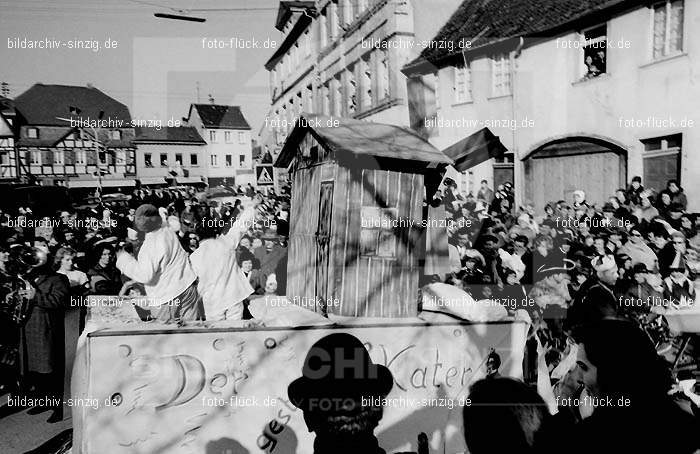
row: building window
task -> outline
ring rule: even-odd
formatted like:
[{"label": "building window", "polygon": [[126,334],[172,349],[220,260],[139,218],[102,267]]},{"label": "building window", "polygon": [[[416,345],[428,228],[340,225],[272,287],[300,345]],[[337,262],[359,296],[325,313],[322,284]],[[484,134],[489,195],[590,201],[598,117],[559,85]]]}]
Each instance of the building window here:
[{"label": "building window", "polygon": [[215,143],[217,142],[217,136],[216,132],[218,131],[211,130],[209,135],[210,139],[210,142]]},{"label": "building window", "polygon": [[[75,151],[74,156],[74,164],[77,165],[85,165],[86,161],[86,152],[81,150],[79,151]],[[150,154],[148,154],[148,162],[150,165]]]},{"label": "building window", "polygon": [[6,166],[10,164],[10,157],[8,152],[4,151],[0,152],[0,165]]},{"label": "building window", "polygon": [[342,116],[343,93],[343,89],[340,75],[337,75],[333,80],[333,108],[332,115],[338,116]]},{"label": "building window", "polygon": [[176,153],[175,156],[175,163],[176,167],[177,165],[182,166],[183,162],[183,155],[180,153]]},{"label": "building window", "polygon": [[459,67],[454,67],[454,84],[453,88],[454,94],[454,98],[457,103],[462,103],[471,101],[471,73],[469,65],[464,65]]},{"label": "building window", "polygon": [[[239,144],[245,144],[246,142],[246,136],[244,132],[239,132],[238,135],[238,140]],[[300,103],[298,107],[301,108],[301,107]]]},{"label": "building window", "polygon": [[328,27],[327,25],[328,40],[328,44],[331,44],[335,39],[338,34],[337,32],[338,28],[337,11],[337,5],[335,2],[331,2],[326,9],[327,13],[327,18]]},{"label": "building window", "polygon": [[348,115],[354,115],[357,111],[358,104],[357,95],[357,84],[355,76],[355,67],[351,65],[346,73],[347,77],[348,97],[347,101]]},{"label": "building window", "polygon": [[435,106],[436,112],[441,108],[440,89],[440,82],[439,71],[435,71],[437,72],[433,73],[434,90]]},{"label": "building window", "polygon": [[379,61],[378,66],[379,99],[388,99],[390,96],[390,88],[389,65],[389,56],[387,50],[380,50],[378,56]]},{"label": "building window", "polygon": [[27,138],[31,138],[34,139],[38,138],[38,129],[36,128],[28,128],[27,131]]},{"label": "building window", "polygon": [[121,140],[122,135],[121,131],[117,130],[114,130],[110,131],[110,139],[113,140]]},{"label": "building window", "polygon": [[361,101],[361,109],[364,110],[371,108],[372,104],[372,73],[371,69],[370,56],[368,55],[361,58],[361,72],[360,70],[362,96]]},{"label": "building window", "polygon": [[585,30],[580,34],[583,41],[582,49],[583,67],[583,78],[588,79],[596,77],[602,74],[606,73],[607,32],[607,31],[607,24],[598,26]]},{"label": "building window", "polygon": [[166,153],[161,153],[160,156],[160,166],[163,167],[167,167],[168,165],[168,158]]},{"label": "building window", "polygon": [[654,189],[659,192],[665,189],[668,181],[674,179],[680,182],[680,178],[682,142],[682,134],[676,134],[674,135],[652,138],[641,140],[644,150],[642,155],[643,161],[643,184],[648,189]]},{"label": "building window", "polygon": [[505,53],[493,56],[491,60],[492,64],[492,96],[496,97],[499,96],[511,95],[511,66],[509,54]]},{"label": "building window", "polygon": [[54,151],[53,156],[53,164],[56,165],[63,165],[64,163],[64,156],[63,151]]},{"label": "building window", "polygon": [[217,167],[218,165],[218,156],[214,154],[213,153],[210,157],[210,162],[211,166]]},{"label": "building window", "polygon": [[304,47],[305,57],[307,57],[311,55],[311,39],[310,28],[307,28],[304,33]]},{"label": "building window", "polygon": [[306,102],[305,110],[310,113],[314,112],[313,94],[313,90],[312,85],[307,85],[305,92]]},{"label": "building window", "polygon": [[319,33],[321,40],[321,49],[325,48],[328,43],[328,25],[327,16],[328,8],[324,8],[319,17]]},{"label": "building window", "polygon": [[196,153],[192,153],[191,155],[190,153],[190,165],[193,166],[198,166],[198,156]]},{"label": "building window", "polygon": [[323,115],[330,115],[331,113],[331,108],[330,91],[329,82],[325,83],[322,88],[323,98],[323,109],[322,111]]},{"label": "building window", "polygon": [[361,209],[361,216],[362,224],[360,242],[360,254],[364,256],[394,257],[396,253],[396,234],[392,228],[393,222],[398,219],[398,212],[396,208],[382,208],[374,206],[363,206]]},{"label": "building window", "polygon": [[232,167],[232,155],[228,154],[226,155],[225,156],[225,166],[228,167]]},{"label": "building window", "polygon": [[[152,159],[152,154],[150,153],[144,153],[144,159],[145,167],[150,168],[154,167],[153,166]],[[76,164],[78,164],[77,159],[77,152],[76,155]]]},{"label": "building window", "polygon": [[231,138],[231,132],[229,131],[225,131],[224,134],[224,138],[226,143],[231,143],[232,139]]},{"label": "building window", "polygon": [[682,52],[683,39],[684,4],[683,0],[668,0],[653,6],[653,58],[657,59]]},{"label": "building window", "polygon": [[244,155],[239,155],[239,167],[244,167],[245,165],[246,160],[246,156]]},{"label": "building window", "polygon": [[41,152],[39,151],[32,151],[30,154],[30,164],[37,165],[41,165]]}]

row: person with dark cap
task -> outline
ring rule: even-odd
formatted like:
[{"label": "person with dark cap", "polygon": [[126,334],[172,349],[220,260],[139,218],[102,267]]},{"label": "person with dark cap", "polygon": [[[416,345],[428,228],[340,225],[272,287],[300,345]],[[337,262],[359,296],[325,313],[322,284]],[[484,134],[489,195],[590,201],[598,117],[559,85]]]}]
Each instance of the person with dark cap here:
[{"label": "person with dark cap", "polygon": [[120,271],[132,280],[144,284],[149,304],[158,308],[157,318],[160,322],[167,323],[204,319],[204,311],[201,297],[197,290],[197,277],[191,266],[188,255],[182,247],[176,234],[164,221],[156,207],[145,203],[137,209],[134,223],[137,230],[146,233],[137,258],[123,248],[118,252],[116,264]]},{"label": "person with dark cap", "polygon": [[626,194],[626,198],[634,205],[641,205],[641,195],[644,191],[644,187],[642,185],[642,180],[640,176],[634,176],[631,181],[630,185],[627,189]]},{"label": "person with dark cap", "polygon": [[618,266],[613,256],[606,255],[595,258],[590,262],[596,274],[583,283],[568,310],[565,328],[573,328],[588,323],[596,322],[606,317],[617,315],[619,301],[613,290],[618,279]]},{"label": "person with dark cap", "polygon": [[651,272],[643,263],[638,263],[633,266],[632,275],[632,282],[625,291],[623,296],[620,300],[623,311],[636,314],[648,314],[652,306],[659,305],[662,295],[661,291],[657,290],[646,280]]},{"label": "person with dark cap", "polygon": [[368,352],[360,340],[348,333],[334,333],[322,338],[311,347],[306,356],[302,371],[302,376],[288,385],[288,393],[291,403],[303,411],[304,419],[309,431],[316,434],[313,454],[385,454],[373,432],[383,416],[383,408],[382,401],[393,388],[393,377],[391,371],[385,366],[373,363]]}]

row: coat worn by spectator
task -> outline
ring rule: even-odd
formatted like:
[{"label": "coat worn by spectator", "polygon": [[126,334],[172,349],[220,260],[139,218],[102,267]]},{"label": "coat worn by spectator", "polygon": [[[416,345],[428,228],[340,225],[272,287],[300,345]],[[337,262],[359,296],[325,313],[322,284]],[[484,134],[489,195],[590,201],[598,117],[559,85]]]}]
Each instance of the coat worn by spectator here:
[{"label": "coat worn by spectator", "polygon": [[31,315],[24,328],[27,363],[27,371],[45,374],[53,373],[63,368],[64,346],[64,313],[70,302],[70,287],[68,279],[65,275],[55,273],[45,266],[36,271],[29,279],[37,292],[32,300],[33,307]]}]

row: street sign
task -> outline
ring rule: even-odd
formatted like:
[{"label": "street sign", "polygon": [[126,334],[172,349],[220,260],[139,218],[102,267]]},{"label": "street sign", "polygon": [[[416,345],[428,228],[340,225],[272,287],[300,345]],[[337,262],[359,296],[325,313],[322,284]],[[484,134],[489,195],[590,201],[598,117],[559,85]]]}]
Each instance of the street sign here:
[{"label": "street sign", "polygon": [[255,166],[256,178],[256,183],[258,187],[263,186],[274,186],[274,170],[272,164],[259,164]]}]

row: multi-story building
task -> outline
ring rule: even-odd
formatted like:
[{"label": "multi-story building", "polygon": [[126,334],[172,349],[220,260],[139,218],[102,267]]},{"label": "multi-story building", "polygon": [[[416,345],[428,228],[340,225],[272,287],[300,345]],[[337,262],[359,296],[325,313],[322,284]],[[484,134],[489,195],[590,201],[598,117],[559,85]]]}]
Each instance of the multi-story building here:
[{"label": "multi-story building", "polygon": [[429,40],[459,4],[459,0],[319,0],[315,1],[281,1],[275,26],[283,35],[283,41],[265,65],[270,75],[271,107],[260,132],[262,147],[276,156],[300,111],[402,125],[408,125],[408,108],[405,78],[398,69],[413,58],[418,56],[423,47],[438,47]]},{"label": "multi-story building", "polygon": [[136,169],[139,181],[143,185],[161,185],[165,184],[188,185],[204,184],[207,176],[206,155],[206,143],[199,134],[196,128],[190,127],[169,127],[155,128],[137,127],[134,142],[137,148],[136,157]]},{"label": "multi-story building", "polygon": [[[134,133],[128,108],[91,85],[86,87],[36,84],[14,99],[17,116],[17,146],[22,177],[28,177],[41,183],[64,185],[70,188],[93,188],[98,186],[100,180],[103,187],[124,187],[133,186],[136,173],[134,158],[135,149],[132,143]],[[1,172],[4,178],[16,178],[9,172]],[[13,166],[11,161],[4,165],[6,169]]]},{"label": "multi-story building", "polygon": [[239,106],[234,106],[211,104],[191,104],[187,120],[187,125],[194,127],[207,144],[206,157],[204,164],[207,181],[210,186],[214,186],[222,184],[231,184],[245,185],[249,183],[255,183],[252,155],[251,129]]},{"label": "multi-story building", "polygon": [[473,184],[482,179],[503,181],[504,168],[511,164],[518,202],[532,202],[540,211],[548,200],[569,199],[575,189],[585,189],[591,202],[601,203],[636,175],[642,176],[644,186],[663,190],[668,179],[677,179],[687,187],[690,211],[700,210],[700,191],[694,182],[700,178],[700,155],[691,151],[700,145],[696,100],[700,99],[700,40],[691,25],[700,19],[700,3],[690,0],[667,0],[647,2],[616,0],[523,2],[519,0],[465,0],[434,39],[449,42],[469,41],[469,46],[459,51],[430,49],[402,69],[409,78],[411,126],[427,135],[441,149],[484,127],[489,127],[510,151],[512,164],[491,160],[471,169]]},{"label": "multi-story building", "polygon": [[15,141],[16,133],[16,112],[14,108],[14,103],[10,99],[0,96],[0,180],[15,181],[18,177],[18,163],[16,157]]}]

